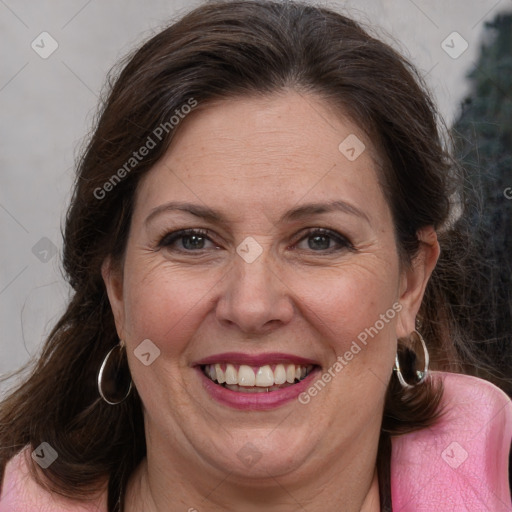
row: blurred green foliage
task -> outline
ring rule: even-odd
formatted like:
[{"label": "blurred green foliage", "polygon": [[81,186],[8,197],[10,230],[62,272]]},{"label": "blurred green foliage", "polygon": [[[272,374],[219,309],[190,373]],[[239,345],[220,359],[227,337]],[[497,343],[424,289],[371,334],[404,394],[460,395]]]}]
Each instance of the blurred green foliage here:
[{"label": "blurred green foliage", "polygon": [[[498,14],[492,22],[486,23],[484,38],[476,64],[468,76],[470,83],[470,92],[463,102],[460,114],[452,128],[452,134],[456,143],[456,155],[468,173],[468,188],[476,193],[476,199],[464,213],[469,223],[469,234],[480,260],[477,265],[468,290],[463,291],[465,303],[459,305],[470,309],[474,322],[470,330],[472,336],[483,356],[488,356],[498,371],[507,377],[512,377],[512,200],[512,103],[512,14]],[[512,390],[512,383],[501,386],[510,394]]]}]

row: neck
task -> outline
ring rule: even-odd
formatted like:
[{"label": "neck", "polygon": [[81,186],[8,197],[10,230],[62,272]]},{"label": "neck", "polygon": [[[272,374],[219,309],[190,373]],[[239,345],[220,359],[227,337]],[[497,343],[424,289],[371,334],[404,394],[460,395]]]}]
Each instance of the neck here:
[{"label": "neck", "polygon": [[[341,456],[328,461],[321,461],[321,471],[311,472],[309,478],[296,478],[292,474],[277,478],[270,476],[249,483],[236,478],[227,471],[222,474],[213,470],[207,463],[203,468],[191,468],[185,460],[158,449],[152,450],[152,446],[148,443],[148,454],[131,477],[127,487],[125,512],[136,512],[142,510],[146,512],[204,512],[221,512],[243,510],[247,512],[260,512],[263,508],[267,512],[294,512],[299,508],[314,512],[339,509],[342,503],[344,512],[379,512],[379,482],[374,457],[356,456],[350,465],[340,463]],[[368,460],[373,461],[370,465],[363,463]],[[163,444],[153,443],[154,448]]]}]

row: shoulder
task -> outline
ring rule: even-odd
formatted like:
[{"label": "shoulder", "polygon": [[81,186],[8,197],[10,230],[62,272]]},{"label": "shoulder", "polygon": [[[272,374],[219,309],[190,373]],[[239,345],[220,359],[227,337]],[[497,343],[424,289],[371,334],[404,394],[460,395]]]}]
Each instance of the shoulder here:
[{"label": "shoulder", "polygon": [[489,382],[472,376],[432,371],[434,378],[441,378],[444,386],[443,405],[444,413],[440,420],[432,427],[394,438],[392,442],[391,479],[393,505],[397,510],[418,512],[436,510],[448,510],[478,512],[482,510],[492,510],[496,512],[510,512],[512,508],[508,478],[508,460],[512,437],[512,402],[504,392]]},{"label": "shoulder", "polygon": [[26,447],[8,462],[5,469],[0,494],[0,512],[107,512],[106,495],[102,496],[93,502],[85,504],[75,502],[47,491],[34,480],[29,471],[29,459],[31,455],[30,448]]}]

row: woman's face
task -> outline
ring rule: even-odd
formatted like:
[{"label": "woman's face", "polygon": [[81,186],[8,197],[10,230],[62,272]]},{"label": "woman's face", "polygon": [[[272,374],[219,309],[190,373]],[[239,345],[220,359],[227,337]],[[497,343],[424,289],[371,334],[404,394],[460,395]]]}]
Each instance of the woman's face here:
[{"label": "woman's face", "polygon": [[350,120],[335,114],[328,104],[315,97],[290,91],[266,97],[230,99],[195,109],[181,124],[169,151],[139,183],[123,268],[118,272],[104,264],[104,274],[120,338],[125,341],[133,380],[143,402],[149,456],[170,455],[182,469],[230,473],[232,478],[282,477],[309,478],[330,462],[349,461],[375,453],[387,385],[392,373],[397,337],[411,333],[426,277],[423,270],[401,271],[390,210],[378,182],[377,154],[368,135]]}]

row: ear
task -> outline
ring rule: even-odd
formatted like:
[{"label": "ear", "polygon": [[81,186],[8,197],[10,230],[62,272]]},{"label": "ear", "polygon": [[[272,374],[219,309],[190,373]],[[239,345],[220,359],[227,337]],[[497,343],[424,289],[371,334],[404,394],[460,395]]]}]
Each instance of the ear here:
[{"label": "ear", "polygon": [[110,257],[107,257],[102,264],[101,271],[102,276],[107,292],[114,318],[117,332],[120,339],[124,341],[124,332],[125,318],[124,311],[123,288],[123,279],[122,270],[116,266],[114,266]]},{"label": "ear", "polygon": [[415,319],[421,304],[428,281],[437,262],[440,252],[440,248],[435,229],[431,226],[420,229],[416,234],[420,242],[418,252],[408,268],[403,269],[401,278],[400,289],[400,302],[402,306],[397,325],[397,338],[406,337],[415,330]]}]

